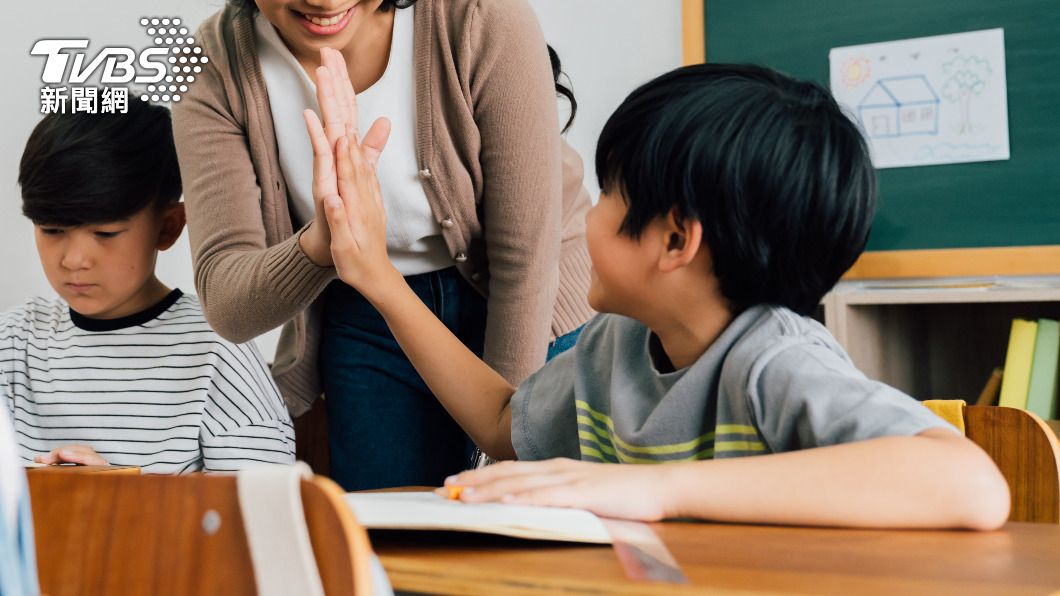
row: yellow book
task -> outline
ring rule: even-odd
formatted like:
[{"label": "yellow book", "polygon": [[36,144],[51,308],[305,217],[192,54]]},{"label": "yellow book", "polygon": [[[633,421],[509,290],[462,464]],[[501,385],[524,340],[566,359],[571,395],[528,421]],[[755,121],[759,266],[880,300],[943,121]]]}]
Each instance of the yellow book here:
[{"label": "yellow book", "polygon": [[999,405],[1022,409],[1026,409],[1031,370],[1038,326],[1037,321],[1014,319],[1012,323],[1002,382]]}]

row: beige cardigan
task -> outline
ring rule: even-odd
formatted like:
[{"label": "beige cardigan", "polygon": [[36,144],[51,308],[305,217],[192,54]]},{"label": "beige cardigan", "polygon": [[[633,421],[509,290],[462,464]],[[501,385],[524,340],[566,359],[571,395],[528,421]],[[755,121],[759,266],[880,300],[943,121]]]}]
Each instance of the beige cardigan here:
[{"label": "beige cardigan", "polygon": [[[548,340],[578,327],[593,314],[586,301],[590,267],[584,240],[584,214],[591,203],[583,187],[581,158],[561,140],[552,76],[542,33],[527,0],[421,0],[416,4],[414,54],[416,74],[417,148],[422,184],[459,272],[488,299],[484,359],[512,383],[518,383],[543,364]],[[315,266],[301,250],[292,223],[287,187],[280,168],[269,100],[257,55],[252,15],[229,5],[205,21],[196,36],[209,62],[172,111],[183,183],[197,289],[208,321],[224,338],[240,343],[284,325],[272,372],[293,415],[302,414],[321,393],[316,363],[320,337],[320,293],[336,276],[334,269]]]}]

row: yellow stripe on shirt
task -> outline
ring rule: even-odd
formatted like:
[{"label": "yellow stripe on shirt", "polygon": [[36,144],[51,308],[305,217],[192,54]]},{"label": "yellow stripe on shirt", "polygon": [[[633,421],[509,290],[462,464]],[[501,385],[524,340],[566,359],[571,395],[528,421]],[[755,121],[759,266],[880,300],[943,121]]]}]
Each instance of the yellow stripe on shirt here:
[{"label": "yellow stripe on shirt", "polygon": [[[611,418],[606,415],[591,408],[586,401],[576,400],[576,406],[585,413],[577,414],[577,421],[583,428],[579,429],[579,437],[597,446],[582,445],[583,456],[588,449],[599,454],[609,455],[624,463],[654,463],[676,461],[693,461],[711,458],[720,453],[739,451],[762,452],[766,450],[765,445],[758,438],[758,434],[755,428],[749,425],[727,424],[717,425],[714,431],[680,443],[649,446],[632,445],[618,436]],[[721,441],[711,445],[718,434],[727,435],[750,435],[754,440]],[[658,456],[686,453],[695,449],[695,453],[685,457],[674,459],[658,459]],[[650,457],[637,457],[643,454]]]}]

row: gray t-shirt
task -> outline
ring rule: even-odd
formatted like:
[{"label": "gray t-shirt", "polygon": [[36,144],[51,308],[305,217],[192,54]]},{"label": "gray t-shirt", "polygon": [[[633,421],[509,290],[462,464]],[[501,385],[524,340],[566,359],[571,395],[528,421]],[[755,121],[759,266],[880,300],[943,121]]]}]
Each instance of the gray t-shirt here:
[{"label": "gray t-shirt", "polygon": [[644,463],[737,457],[853,442],[882,436],[913,435],[935,427],[953,428],[908,395],[865,377],[824,327],[783,307],[755,306],[738,315],[692,366],[670,373],[659,373],[649,352],[651,331],[635,320],[617,315],[598,315],[586,325],[575,347],[547,364],[520,386],[512,401],[512,441],[519,459],[529,460],[565,457],[590,461]]}]

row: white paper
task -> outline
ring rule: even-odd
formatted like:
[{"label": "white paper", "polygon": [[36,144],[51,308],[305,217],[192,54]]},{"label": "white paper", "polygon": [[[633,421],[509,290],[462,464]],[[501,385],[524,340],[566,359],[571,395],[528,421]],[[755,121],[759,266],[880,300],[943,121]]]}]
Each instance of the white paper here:
[{"label": "white paper", "polygon": [[831,89],[838,102],[858,121],[868,140],[874,165],[878,168],[901,167],[1010,159],[1003,29],[995,29],[838,48],[829,52]]},{"label": "white paper", "polygon": [[587,510],[521,506],[489,503],[483,504],[470,504],[442,498],[430,492],[396,492],[392,493],[350,493],[345,496],[360,524],[369,529],[427,530],[444,530],[478,532],[531,539],[594,543],[610,543],[611,539],[601,520]]}]

